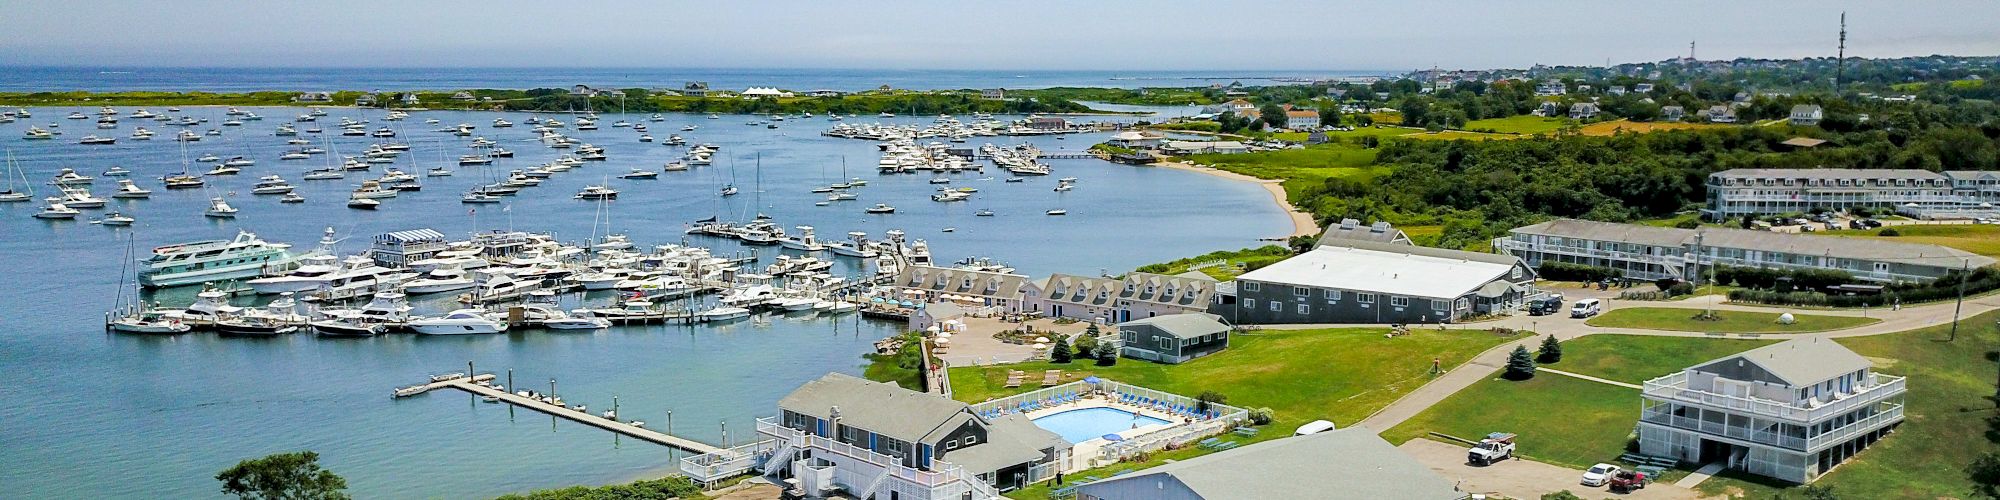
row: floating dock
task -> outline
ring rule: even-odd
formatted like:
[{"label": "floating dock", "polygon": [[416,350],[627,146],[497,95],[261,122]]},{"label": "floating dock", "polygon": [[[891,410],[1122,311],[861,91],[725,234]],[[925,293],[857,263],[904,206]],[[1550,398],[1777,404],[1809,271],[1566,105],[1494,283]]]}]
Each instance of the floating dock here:
[{"label": "floating dock", "polygon": [[494,375],[489,373],[471,377],[460,377],[426,384],[427,389],[453,388],[477,395],[497,398],[499,401],[563,418],[582,424],[653,443],[701,454],[723,452],[722,448],[689,439],[673,436],[609,418],[603,417],[503,391],[476,383],[493,379]]}]

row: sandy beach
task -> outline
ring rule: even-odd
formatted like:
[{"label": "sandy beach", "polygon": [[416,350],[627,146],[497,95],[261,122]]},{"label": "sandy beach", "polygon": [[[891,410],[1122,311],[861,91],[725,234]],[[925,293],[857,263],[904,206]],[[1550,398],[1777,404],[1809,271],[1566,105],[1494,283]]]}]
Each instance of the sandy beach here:
[{"label": "sandy beach", "polygon": [[1200,167],[1184,162],[1159,162],[1155,166],[1199,173],[1235,180],[1256,183],[1262,186],[1270,195],[1275,203],[1291,217],[1293,231],[1287,236],[1316,235],[1321,231],[1312,214],[1300,210],[1289,202],[1281,181],[1277,180],[1263,179],[1213,168]]}]

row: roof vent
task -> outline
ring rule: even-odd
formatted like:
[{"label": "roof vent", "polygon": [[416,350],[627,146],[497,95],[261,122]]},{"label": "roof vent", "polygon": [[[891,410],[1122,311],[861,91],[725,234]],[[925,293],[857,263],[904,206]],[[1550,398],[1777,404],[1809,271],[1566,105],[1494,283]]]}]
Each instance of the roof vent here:
[{"label": "roof vent", "polygon": [[1345,218],[1340,221],[1340,229],[1355,229],[1359,225],[1359,221],[1357,219]]},{"label": "roof vent", "polygon": [[1376,233],[1385,233],[1390,227],[1390,223],[1383,221],[1373,223],[1370,227],[1370,231]]}]

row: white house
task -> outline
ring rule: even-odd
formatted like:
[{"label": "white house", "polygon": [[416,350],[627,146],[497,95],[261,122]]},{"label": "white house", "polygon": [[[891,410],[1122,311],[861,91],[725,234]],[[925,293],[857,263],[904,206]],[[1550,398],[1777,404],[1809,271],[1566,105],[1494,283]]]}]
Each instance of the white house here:
[{"label": "white house", "polygon": [[1138,149],[1152,149],[1160,147],[1164,141],[1164,135],[1156,132],[1144,131],[1126,131],[1116,134],[1106,142],[1114,146]]},{"label": "white house", "polygon": [[1676,458],[1689,463],[1723,463],[1728,468],[1796,483],[1809,483],[1887,435],[1904,420],[1905,378],[1875,373],[1872,362],[1826,337],[1801,337],[1692,366],[1680,372],[1646,381],[1642,390],[1643,404],[1637,427],[1640,453]]},{"label": "white house", "polygon": [[1598,105],[1594,103],[1585,102],[1573,103],[1569,110],[1569,116],[1573,119],[1585,119],[1592,118],[1598,115],[1600,111]]},{"label": "white house", "polygon": [[1792,106],[1789,116],[1790,122],[1795,125],[1808,126],[1816,125],[1823,119],[1824,115],[1822,107],[1818,105],[1806,104]]},{"label": "white house", "polygon": [[1294,109],[1286,112],[1287,120],[1287,128],[1295,130],[1309,130],[1318,129],[1321,125],[1320,117],[1318,112],[1313,110]]}]

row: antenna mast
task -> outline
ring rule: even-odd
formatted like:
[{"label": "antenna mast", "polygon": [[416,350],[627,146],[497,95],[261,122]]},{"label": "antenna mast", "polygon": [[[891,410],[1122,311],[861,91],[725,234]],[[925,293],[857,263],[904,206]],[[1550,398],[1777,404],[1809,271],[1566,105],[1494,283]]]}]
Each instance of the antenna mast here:
[{"label": "antenna mast", "polygon": [[1845,12],[1843,11],[1840,17],[1840,25],[1838,47],[1838,52],[1836,64],[1836,74],[1833,84],[1837,93],[1841,79],[1844,77],[1844,65],[1845,59],[1844,52],[1847,33],[1845,26]]}]

